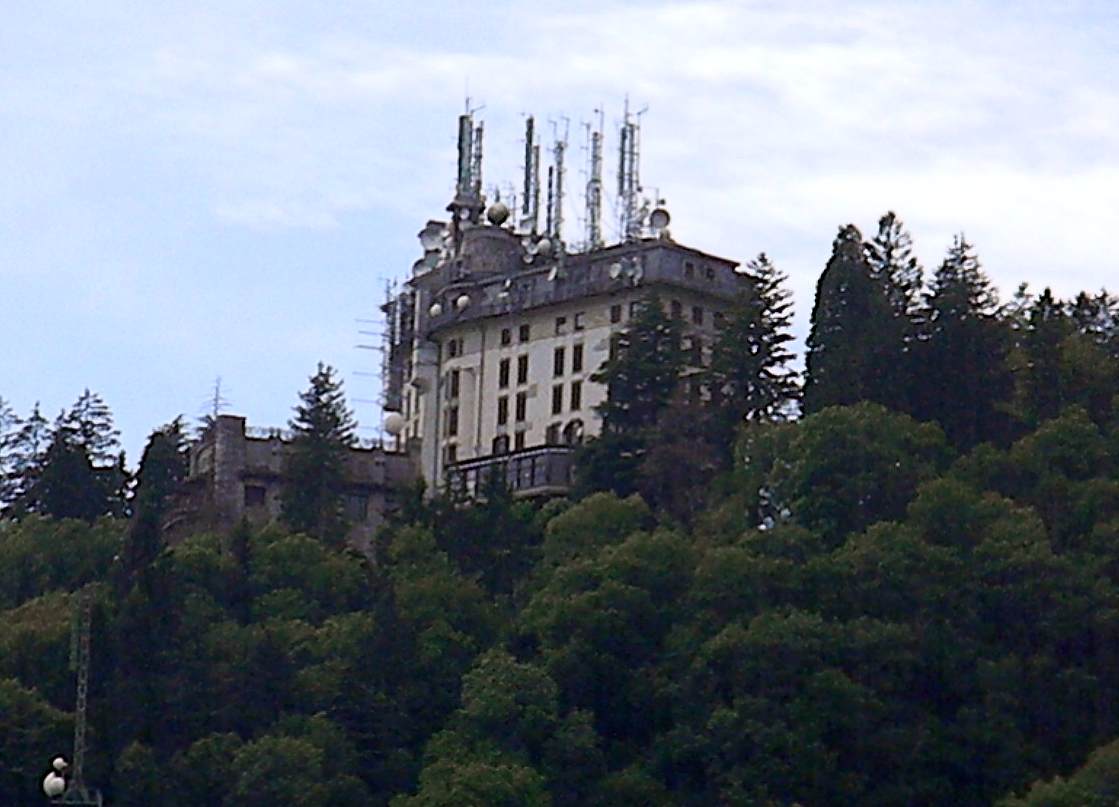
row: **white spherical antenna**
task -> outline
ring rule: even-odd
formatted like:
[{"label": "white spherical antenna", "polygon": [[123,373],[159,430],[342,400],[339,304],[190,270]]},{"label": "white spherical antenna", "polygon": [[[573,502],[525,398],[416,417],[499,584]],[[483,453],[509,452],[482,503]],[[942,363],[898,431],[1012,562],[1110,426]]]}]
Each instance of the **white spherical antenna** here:
[{"label": "white spherical antenna", "polygon": [[550,253],[552,249],[552,243],[550,239],[546,238],[542,238],[537,244],[537,250],[539,254],[546,255]]},{"label": "white spherical antenna", "polygon": [[393,411],[386,414],[384,420],[383,425],[385,432],[393,436],[398,436],[403,432],[405,425],[405,420],[401,413]]},{"label": "white spherical antenna", "polygon": [[442,245],[444,234],[443,226],[436,222],[429,222],[420,232],[418,236],[422,247],[426,252],[439,249]]},{"label": "white spherical antenna", "polygon": [[461,311],[467,308],[471,302],[469,295],[464,293],[457,298],[455,302],[456,308]]},{"label": "white spherical antenna", "polygon": [[613,279],[617,279],[621,276],[622,272],[622,266],[620,262],[615,262],[610,265],[609,270],[609,276]]},{"label": "white spherical antenna", "polygon": [[670,221],[670,216],[667,210],[663,207],[657,207],[650,213],[649,220],[650,226],[658,235],[666,229]]},{"label": "white spherical antenna", "polygon": [[508,218],[510,214],[509,208],[502,202],[498,201],[491,205],[487,211],[487,218],[491,224],[498,226],[502,225]]},{"label": "white spherical antenna", "polygon": [[430,307],[428,312],[431,317],[436,318],[440,316],[443,312],[443,306],[438,302],[434,302]]},{"label": "white spherical antenna", "polygon": [[54,770],[61,773],[63,771],[69,766],[67,762],[64,757],[60,756],[55,758],[52,762],[52,766]]},{"label": "white spherical antenna", "polygon": [[65,790],[65,779],[57,773],[52,771],[43,779],[42,788],[45,795],[49,798],[55,798],[62,795]]}]

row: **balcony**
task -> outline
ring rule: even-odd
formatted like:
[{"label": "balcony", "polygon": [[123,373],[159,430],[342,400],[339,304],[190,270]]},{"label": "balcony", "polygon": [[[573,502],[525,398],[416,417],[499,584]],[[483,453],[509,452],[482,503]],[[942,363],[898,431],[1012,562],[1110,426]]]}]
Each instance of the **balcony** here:
[{"label": "balcony", "polygon": [[541,446],[504,454],[486,456],[454,463],[445,470],[448,490],[469,498],[477,498],[494,474],[503,479],[514,496],[523,497],[565,495],[573,485],[574,448],[570,446]]}]

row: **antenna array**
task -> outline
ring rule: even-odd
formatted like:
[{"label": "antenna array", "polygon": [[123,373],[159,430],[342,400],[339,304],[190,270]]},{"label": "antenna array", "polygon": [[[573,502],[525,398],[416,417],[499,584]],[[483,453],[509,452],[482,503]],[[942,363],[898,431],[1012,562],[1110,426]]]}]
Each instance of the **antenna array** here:
[{"label": "antenna array", "polygon": [[589,250],[603,246],[601,223],[602,195],[602,176],[603,114],[601,110],[596,110],[599,117],[597,130],[590,130],[591,125],[587,124],[590,139],[589,172],[585,195],[586,223],[586,245]]},{"label": "antenna array", "polygon": [[618,182],[619,214],[619,230],[623,240],[633,240],[640,236],[642,222],[641,218],[640,203],[641,188],[639,170],[640,158],[640,115],[644,113],[644,108],[631,116],[627,97],[623,121],[620,131]]}]

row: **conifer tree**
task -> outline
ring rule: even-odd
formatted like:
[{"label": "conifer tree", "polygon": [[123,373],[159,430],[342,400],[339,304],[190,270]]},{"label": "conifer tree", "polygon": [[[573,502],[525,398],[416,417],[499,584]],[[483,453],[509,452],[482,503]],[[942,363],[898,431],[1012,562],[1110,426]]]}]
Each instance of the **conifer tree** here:
[{"label": "conifer tree", "polygon": [[913,253],[911,236],[895,213],[890,211],[879,219],[877,235],[865,245],[867,262],[872,275],[882,286],[896,318],[903,319],[913,316],[920,308],[923,279],[923,270]]},{"label": "conifer tree", "polygon": [[95,466],[105,467],[112,465],[116,461],[119,450],[119,432],[115,427],[111,411],[100,396],[86,388],[60,421],[70,431],[74,443],[82,448]]},{"label": "conifer tree", "polygon": [[997,294],[981,267],[972,247],[961,234],[957,236],[944,261],[937,270],[925,295],[919,360],[924,371],[914,389],[916,413],[920,418],[938,421],[958,448],[968,448],[988,440],[1003,440],[1007,435],[1007,418],[1003,409],[1012,389],[1012,380],[1007,363],[1009,336],[1006,325],[999,319]]},{"label": "conifer tree", "polygon": [[602,434],[580,447],[576,460],[576,496],[584,496],[597,491],[611,490],[624,497],[636,490],[639,467],[645,455],[650,436],[677,389],[684,364],[679,323],[666,315],[659,297],[654,294],[642,302],[626,330],[617,334],[611,356],[590,379],[607,385],[607,397],[596,409],[603,420]]},{"label": "conifer tree", "polygon": [[0,516],[6,507],[11,503],[15,486],[15,480],[13,475],[15,467],[15,441],[18,434],[21,422],[18,416],[11,407],[9,402],[0,395]]},{"label": "conifer tree", "polygon": [[136,475],[135,502],[137,509],[149,507],[162,514],[167,499],[187,476],[188,468],[188,448],[181,415],[152,432],[144,449]]},{"label": "conifer tree", "polygon": [[35,489],[42,472],[51,438],[50,424],[41,412],[40,403],[36,402],[29,417],[20,421],[19,428],[11,437],[9,445],[9,461],[6,480],[7,484],[7,501],[3,511],[6,516],[15,517],[40,511],[35,498]]},{"label": "conifer tree", "polygon": [[1071,330],[1062,304],[1054,298],[1050,289],[1046,288],[1037,298],[1029,311],[1028,324],[1024,340],[1027,363],[1025,370],[1025,401],[1028,419],[1035,426],[1058,415],[1064,405],[1066,396],[1062,381],[1062,344]]},{"label": "conifer tree", "polygon": [[614,353],[592,377],[594,382],[607,384],[607,397],[596,409],[603,420],[603,430],[611,433],[634,434],[655,426],[659,414],[669,402],[677,387],[684,364],[679,323],[665,314],[659,297],[655,293],[642,303],[628,328],[620,333]]},{"label": "conifer tree", "polygon": [[742,292],[729,311],[713,345],[711,366],[707,381],[717,407],[716,444],[725,447],[728,460],[736,429],[743,423],[784,420],[800,395],[796,372],[787,366],[795,356],[786,346],[792,341],[791,327],[792,311],[791,293],[784,286],[786,276],[778,271],[765,253],[747,263],[745,272],[751,286]]},{"label": "conifer tree", "polygon": [[77,434],[65,425],[60,417],[45,455],[41,473],[33,488],[33,497],[36,503],[36,511],[56,518],[72,518],[92,521],[107,512],[109,499],[102,480],[98,476],[90,457]]},{"label": "conifer tree", "polygon": [[307,390],[300,394],[300,404],[295,407],[295,417],[288,423],[294,434],[287,458],[285,483],[282,494],[282,515],[285,522],[294,529],[324,539],[341,540],[344,527],[342,515],[342,498],[345,479],[344,465],[347,449],[354,444],[356,425],[351,412],[347,407],[341,381],[337,379],[333,368],[320,362]]},{"label": "conifer tree", "polygon": [[883,287],[873,276],[867,261],[862,236],[853,224],[841,228],[834,242],[832,255],[818,283],[807,346],[804,412],[809,415],[829,406],[850,404],[863,400],[891,403],[887,382],[889,366],[896,355],[891,337],[893,317]]}]

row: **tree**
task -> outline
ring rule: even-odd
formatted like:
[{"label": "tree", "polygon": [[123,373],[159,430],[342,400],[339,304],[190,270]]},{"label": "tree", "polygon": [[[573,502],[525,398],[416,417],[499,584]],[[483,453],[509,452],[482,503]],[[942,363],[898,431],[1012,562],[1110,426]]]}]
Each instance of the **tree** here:
[{"label": "tree", "polygon": [[36,402],[30,415],[20,422],[18,429],[10,436],[8,469],[6,479],[7,487],[4,514],[17,517],[39,511],[33,497],[37,481],[41,474],[48,445],[51,441],[50,424],[41,413],[40,404]]},{"label": "tree", "polygon": [[786,419],[800,393],[796,372],[787,366],[795,356],[786,346],[794,339],[791,333],[792,310],[791,293],[784,286],[787,277],[777,270],[764,252],[747,264],[745,274],[751,282],[750,287],[742,292],[730,310],[713,346],[708,384],[724,418],[717,442],[728,449],[733,445],[734,432],[741,423]]},{"label": "tree", "polygon": [[15,459],[14,446],[21,422],[18,416],[12,409],[9,402],[0,395],[0,515],[12,500],[16,481],[14,477],[14,471]]},{"label": "tree", "polygon": [[882,285],[895,317],[902,320],[913,316],[919,311],[923,281],[923,269],[912,252],[912,237],[895,213],[891,211],[880,217],[876,236],[865,244],[866,258],[872,277]]},{"label": "tree", "polygon": [[135,503],[137,509],[152,507],[162,516],[168,498],[186,477],[189,470],[188,446],[181,416],[151,432],[144,450],[136,476]]},{"label": "tree", "polygon": [[111,411],[100,396],[86,388],[67,412],[60,418],[60,423],[72,433],[74,444],[83,449],[95,466],[104,467],[113,464],[119,452],[119,431],[115,428]]},{"label": "tree", "polygon": [[868,399],[890,405],[891,391],[885,386],[889,368],[896,359],[899,347],[892,331],[893,315],[882,284],[874,278],[866,257],[862,236],[853,224],[841,228],[834,242],[832,255],[818,282],[807,345],[804,413],[811,414],[829,406],[849,404]]},{"label": "tree", "polygon": [[296,416],[288,423],[295,434],[286,460],[286,477],[282,495],[282,517],[295,530],[306,532],[324,540],[341,541],[344,533],[342,505],[347,449],[354,444],[356,425],[351,412],[347,407],[341,381],[337,379],[333,368],[320,362],[307,390],[300,394],[300,404],[295,407]]},{"label": "tree", "polygon": [[679,323],[666,315],[659,297],[655,293],[643,301],[628,327],[617,335],[610,357],[590,379],[607,387],[607,398],[595,408],[603,422],[601,435],[585,444],[576,457],[577,478],[576,490],[583,495],[599,490],[611,490],[624,497],[636,489],[637,470],[647,449],[649,436],[677,389],[684,364]]},{"label": "tree", "polygon": [[972,247],[961,234],[956,237],[945,259],[936,272],[923,302],[921,344],[917,356],[923,371],[915,387],[914,414],[923,419],[935,420],[942,426],[952,442],[960,448],[969,448],[981,442],[1006,439],[1008,417],[1002,409],[1012,390],[1012,380],[1007,363],[1009,337],[1005,325],[997,318],[998,296],[981,267]]}]

